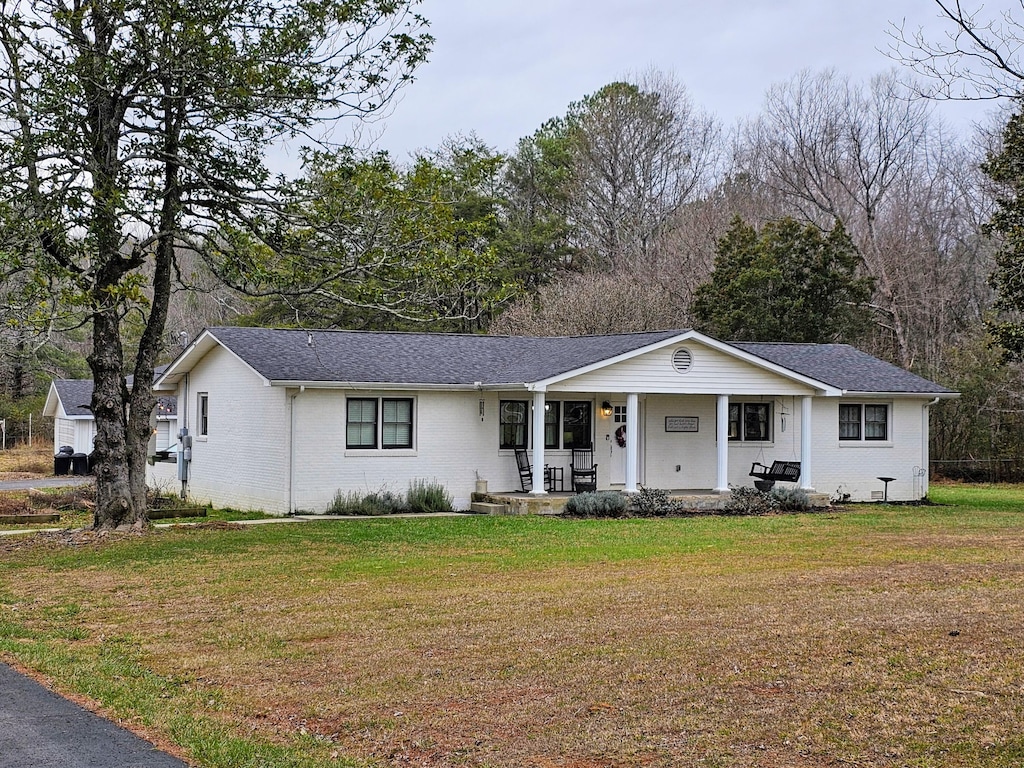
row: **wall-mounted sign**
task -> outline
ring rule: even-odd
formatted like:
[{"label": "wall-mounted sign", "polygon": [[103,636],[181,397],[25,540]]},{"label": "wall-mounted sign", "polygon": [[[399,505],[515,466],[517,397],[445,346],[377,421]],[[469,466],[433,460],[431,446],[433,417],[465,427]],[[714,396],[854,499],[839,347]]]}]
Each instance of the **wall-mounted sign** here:
[{"label": "wall-mounted sign", "polygon": [[665,432],[690,432],[695,433],[699,431],[699,417],[695,416],[665,416]]}]

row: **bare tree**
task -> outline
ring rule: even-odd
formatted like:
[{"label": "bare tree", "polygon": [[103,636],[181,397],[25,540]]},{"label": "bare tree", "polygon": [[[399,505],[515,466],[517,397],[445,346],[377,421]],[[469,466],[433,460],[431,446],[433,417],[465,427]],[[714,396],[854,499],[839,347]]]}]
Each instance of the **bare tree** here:
[{"label": "bare tree", "polygon": [[523,298],[503,313],[490,327],[490,334],[543,336],[562,335],[586,335],[635,332],[686,327],[685,315],[673,297],[654,283],[627,275],[589,272],[565,276],[564,280],[541,287],[536,295]]},{"label": "bare tree", "polygon": [[889,56],[924,77],[924,81],[912,81],[909,85],[916,94],[930,98],[958,100],[995,100],[1020,97],[1024,89],[1024,60],[1020,57],[1024,42],[1024,22],[1019,17],[1024,7],[1019,1],[1015,9],[991,10],[983,2],[963,3],[958,0],[933,0],[939,18],[946,23],[947,30],[940,39],[932,39],[921,27],[907,29],[906,23],[894,24],[889,33],[891,41]]},{"label": "bare tree", "polygon": [[[893,72],[879,76],[863,87],[831,71],[815,74],[804,71],[789,82],[770,88],[762,115],[741,129],[736,160],[737,169],[778,194],[785,207],[805,220],[826,228],[834,220],[842,221],[858,246],[865,271],[875,279],[876,351],[909,368],[918,362],[940,318],[977,316],[980,306],[950,311],[965,296],[980,298],[978,259],[982,257],[978,232],[962,222],[977,221],[971,169],[976,165],[938,125],[927,102],[908,98]],[[966,279],[970,287],[964,294],[962,281]]]}]

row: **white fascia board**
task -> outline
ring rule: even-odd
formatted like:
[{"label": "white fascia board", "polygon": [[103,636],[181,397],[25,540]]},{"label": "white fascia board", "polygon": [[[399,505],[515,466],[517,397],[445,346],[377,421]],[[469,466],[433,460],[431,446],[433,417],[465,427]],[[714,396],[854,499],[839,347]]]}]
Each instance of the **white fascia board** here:
[{"label": "white fascia board", "polygon": [[178,383],[182,376],[191,371],[196,364],[216,346],[220,346],[248,369],[263,382],[264,386],[270,386],[271,382],[262,375],[245,360],[217,339],[215,335],[208,330],[204,330],[201,334],[194,339],[172,362],[154,384],[153,389],[157,391],[176,391]]},{"label": "white fascia board", "polygon": [[42,416],[47,417],[57,416],[57,409],[60,408],[61,412],[64,410],[58,394],[55,383],[52,380],[42,412]]},{"label": "white fascia board", "polygon": [[938,393],[932,392],[879,392],[843,390],[841,396],[848,398],[902,399],[923,399],[927,400],[940,399],[944,400],[951,399],[957,399],[961,397],[961,393],[957,392]]},{"label": "white fascia board", "polygon": [[619,363],[647,353],[688,341],[695,341],[715,350],[745,362],[760,369],[772,372],[782,377],[805,385],[817,390],[820,395],[836,397],[842,395],[842,390],[779,365],[771,362],[726,343],[692,330],[678,335],[563,374],[528,385],[529,390],[544,389],[550,385]]},{"label": "white fascia board", "polygon": [[459,384],[372,382],[314,381],[290,380],[266,380],[267,385],[291,388],[378,391],[479,391],[494,387],[472,384]]}]

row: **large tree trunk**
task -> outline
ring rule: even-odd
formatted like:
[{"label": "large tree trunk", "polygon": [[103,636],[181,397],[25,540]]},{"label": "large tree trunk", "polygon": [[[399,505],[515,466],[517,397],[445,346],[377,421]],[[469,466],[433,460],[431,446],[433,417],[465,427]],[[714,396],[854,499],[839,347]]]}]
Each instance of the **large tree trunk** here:
[{"label": "large tree trunk", "polygon": [[125,381],[122,368],[123,352],[120,337],[120,323],[113,306],[98,307],[93,316],[93,349],[88,359],[93,374],[94,386],[92,400],[92,408],[96,426],[93,461],[97,482],[97,493],[94,520],[94,528],[113,528],[136,525],[137,521],[130,488],[126,447],[126,429],[127,425]]}]

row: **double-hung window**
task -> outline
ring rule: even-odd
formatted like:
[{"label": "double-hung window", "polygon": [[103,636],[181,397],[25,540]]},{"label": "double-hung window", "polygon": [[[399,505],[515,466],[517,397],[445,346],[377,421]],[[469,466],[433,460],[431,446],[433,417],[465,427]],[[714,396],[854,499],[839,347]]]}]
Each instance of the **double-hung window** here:
[{"label": "double-hung window", "polygon": [[593,427],[592,422],[592,404],[588,401],[565,401],[564,406],[564,412],[562,428],[562,445],[563,449],[586,448],[592,444]]},{"label": "double-hung window", "polygon": [[729,416],[728,433],[730,441],[746,441],[767,442],[771,440],[771,426],[772,422],[771,403],[729,403]]},{"label": "double-hung window", "polygon": [[413,447],[413,402],[411,398],[347,398],[346,447],[350,449],[409,449]]},{"label": "double-hung window", "polygon": [[[544,429],[544,448],[555,450],[590,446],[592,439],[592,404],[588,401],[546,401],[545,406]],[[532,417],[532,402],[524,400],[501,400],[499,407],[499,426],[500,430],[499,445],[501,449],[530,448],[530,429]]]},{"label": "double-hung window", "polygon": [[500,449],[527,448],[529,427],[528,418],[530,410],[529,401],[500,401]]},{"label": "double-hung window", "polygon": [[889,406],[885,404],[839,404],[839,440],[844,441],[887,441],[889,437]]}]

